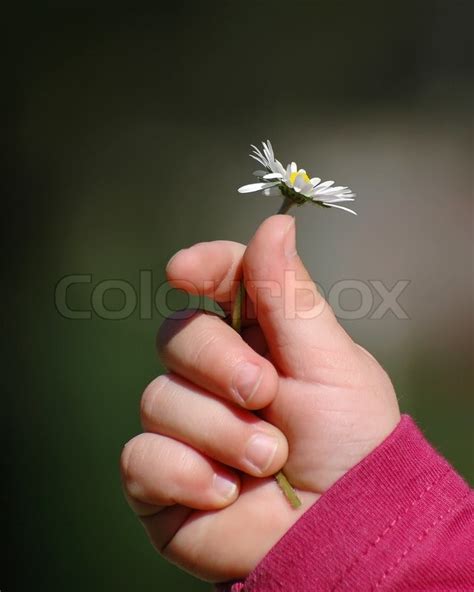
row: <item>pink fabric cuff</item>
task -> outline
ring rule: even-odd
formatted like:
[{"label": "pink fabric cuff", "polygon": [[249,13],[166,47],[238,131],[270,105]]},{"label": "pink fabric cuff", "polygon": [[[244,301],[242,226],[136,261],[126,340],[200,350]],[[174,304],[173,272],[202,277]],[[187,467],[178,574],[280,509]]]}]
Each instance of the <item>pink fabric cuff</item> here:
[{"label": "pink fabric cuff", "polygon": [[403,415],[400,423],[384,442],[329,489],[282,538],[244,581],[221,584],[217,588],[220,592],[327,591],[333,592],[367,590],[468,590],[474,581],[469,545],[473,543],[472,526],[473,505],[470,489],[446,461],[428,443],[410,417]]}]

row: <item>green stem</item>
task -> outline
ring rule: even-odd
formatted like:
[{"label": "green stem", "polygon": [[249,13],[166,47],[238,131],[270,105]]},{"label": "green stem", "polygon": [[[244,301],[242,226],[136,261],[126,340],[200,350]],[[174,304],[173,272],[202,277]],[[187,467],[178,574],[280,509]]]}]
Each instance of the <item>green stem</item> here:
[{"label": "green stem", "polygon": [[286,214],[289,210],[295,204],[293,200],[287,197],[286,196],[280,208],[277,213],[278,214]]},{"label": "green stem", "polygon": [[296,509],[300,507],[302,503],[298,496],[286,477],[283,471],[279,471],[279,472],[275,474],[275,478],[280,488],[290,504],[292,508]]},{"label": "green stem", "polygon": [[[241,332],[243,306],[245,301],[245,288],[242,280],[241,281],[235,295],[234,301],[232,305],[231,318],[232,327],[240,334]],[[295,510],[301,506],[301,502],[295,491],[282,471],[280,471],[275,474],[275,478],[280,488],[290,504]],[[286,197],[277,214],[284,214],[295,204],[292,200]]]},{"label": "green stem", "polygon": [[231,324],[232,328],[240,334],[241,332],[242,314],[242,310],[244,302],[245,294],[244,282],[240,281],[237,290],[235,294],[235,298],[232,306],[231,317]]}]

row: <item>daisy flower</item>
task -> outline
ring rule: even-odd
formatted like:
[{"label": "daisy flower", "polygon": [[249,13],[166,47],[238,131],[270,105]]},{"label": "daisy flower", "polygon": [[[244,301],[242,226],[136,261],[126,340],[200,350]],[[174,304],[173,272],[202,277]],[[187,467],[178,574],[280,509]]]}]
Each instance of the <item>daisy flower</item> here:
[{"label": "daisy flower", "polygon": [[290,205],[302,205],[308,202],[324,207],[337,208],[356,215],[356,212],[338,204],[353,201],[356,194],[348,187],[340,186],[334,186],[334,180],[323,181],[318,177],[310,178],[304,169],[298,169],[296,163],[292,162],[285,168],[275,157],[271,143],[268,139],[267,142],[262,142],[262,150],[252,145],[253,150],[250,156],[265,168],[262,170],[258,170],[253,173],[260,182],[242,186],[238,189],[239,193],[248,193],[260,191],[267,196],[278,196],[286,198],[282,211],[286,211]]}]

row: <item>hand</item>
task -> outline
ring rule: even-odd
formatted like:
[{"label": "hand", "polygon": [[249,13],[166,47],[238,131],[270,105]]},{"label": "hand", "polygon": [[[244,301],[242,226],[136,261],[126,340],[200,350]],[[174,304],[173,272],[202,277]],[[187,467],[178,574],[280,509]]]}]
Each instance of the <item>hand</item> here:
[{"label": "hand", "polygon": [[[400,418],[396,397],[390,379],[373,357],[349,338],[316,288],[296,252],[294,219],[289,216],[272,216],[262,224],[248,246],[225,241],[198,244],[180,252],[168,263],[167,272],[170,283],[187,291],[211,296],[228,312],[231,293],[243,273],[247,295],[247,315],[241,337],[217,315],[185,311],[164,322],[158,338],[159,352],[170,373],[153,381],[144,392],[140,409],[144,431],[124,447],[121,461],[123,482],[128,501],[143,523],[154,545],[165,557],[196,576],[213,582],[245,577],[281,537],[330,486],[382,442],[393,431]],[[291,508],[272,475],[282,468],[304,504],[298,511]]]}]

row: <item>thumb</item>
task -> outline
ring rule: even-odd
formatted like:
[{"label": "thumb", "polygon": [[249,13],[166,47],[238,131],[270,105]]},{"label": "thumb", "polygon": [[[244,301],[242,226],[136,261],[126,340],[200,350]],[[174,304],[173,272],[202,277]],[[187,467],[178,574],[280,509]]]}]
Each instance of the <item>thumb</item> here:
[{"label": "thumb", "polygon": [[284,374],[297,378],[312,378],[319,365],[327,363],[328,353],[339,352],[352,348],[353,342],[338,322],[330,307],[320,294],[296,251],[296,240],[295,219],[291,216],[277,215],[269,218],[263,222],[256,232],[245,252],[243,263],[245,286],[256,312],[257,318],[266,338],[273,361]]}]

